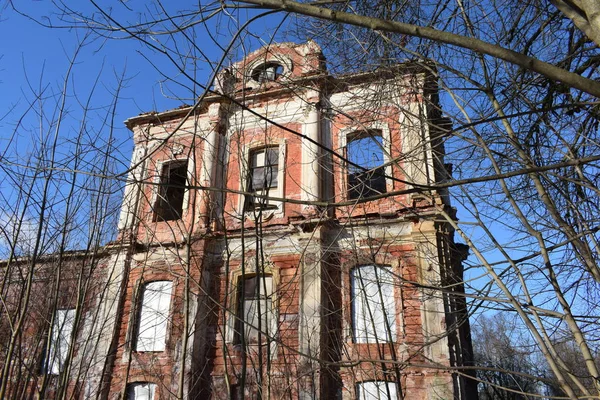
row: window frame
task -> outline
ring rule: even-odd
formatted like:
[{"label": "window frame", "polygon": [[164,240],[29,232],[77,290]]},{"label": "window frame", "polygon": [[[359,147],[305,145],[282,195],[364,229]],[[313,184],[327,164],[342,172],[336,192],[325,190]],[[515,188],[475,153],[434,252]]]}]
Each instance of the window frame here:
[{"label": "window frame", "polygon": [[[397,285],[393,266],[385,264],[371,263],[357,265],[351,268],[349,273],[350,303],[350,330],[352,342],[356,344],[374,344],[397,343],[400,332],[398,320],[396,287]],[[359,301],[369,303],[364,295],[359,297],[356,285],[355,273],[363,268],[373,268],[373,271],[386,271],[390,280],[389,285],[391,286],[388,290],[392,292],[392,297],[381,295],[381,289],[377,290],[381,297],[375,300],[383,301],[382,313],[381,318],[387,317],[390,330],[385,327],[384,335],[381,336],[377,331],[377,322],[362,326],[358,324],[358,315],[357,306]],[[387,306],[394,307],[388,313],[385,302],[387,298],[390,302]],[[360,277],[363,286],[361,292],[363,292],[366,286]],[[373,312],[369,304],[364,304],[369,308],[369,313]],[[381,306],[381,303],[373,305],[377,308]],[[376,278],[381,279],[381,275]]]},{"label": "window frame", "polygon": [[251,210],[247,210],[247,198],[250,196],[249,191],[249,187],[251,168],[251,156],[253,152],[271,148],[278,148],[278,156],[277,187],[268,189],[268,197],[285,198],[285,180],[286,158],[286,139],[280,139],[272,142],[252,142],[244,146],[242,154],[244,156],[239,160],[240,182],[240,192],[238,208],[240,214],[252,219],[259,217],[268,218],[275,216],[283,216],[284,210],[284,202],[276,200],[267,200],[271,208],[262,209],[258,208]]},{"label": "window frame", "polygon": [[[382,140],[381,144],[382,148],[383,162],[380,168],[382,167],[385,175],[385,184],[386,192],[393,191],[393,167],[391,161],[391,137],[389,127],[387,123],[377,121],[370,124],[366,124],[358,126],[349,127],[341,130],[339,137],[339,146],[346,160],[349,160],[348,145],[353,141],[351,137],[360,132],[370,132],[368,131],[378,132]],[[348,187],[349,185],[348,179],[349,175],[349,165],[346,162],[341,172],[342,191],[344,199],[350,199]],[[352,200],[358,200],[363,197],[359,197]]]},{"label": "window frame", "polygon": [[[293,63],[290,58],[279,54],[264,54],[256,58],[247,65],[244,70],[245,79],[244,86],[249,89],[257,89],[266,84],[275,82],[282,83],[288,80],[292,73],[293,69]],[[263,65],[267,65],[269,64],[278,64],[282,66],[282,71],[276,80],[272,81],[258,81],[253,78],[254,73],[256,69]]]},{"label": "window frame", "polygon": [[253,347],[264,346],[266,342],[270,344],[269,352],[272,360],[277,358],[277,338],[279,334],[279,300],[278,291],[280,275],[277,269],[270,263],[268,263],[258,271],[254,262],[250,260],[245,267],[242,274],[242,267],[230,272],[230,287],[228,295],[228,316],[225,329],[226,333],[225,337],[226,343],[237,346],[241,345],[237,338],[237,321],[239,317],[239,295],[238,291],[239,285],[239,280],[257,275],[272,276],[272,293],[271,298],[272,318],[270,335],[273,339],[266,338],[262,343],[247,343],[247,347]]},{"label": "window frame", "polygon": [[[373,394],[370,392],[366,392],[365,385],[373,384],[376,391],[377,397],[374,399],[383,400],[398,400],[399,390],[399,386],[398,382],[393,381],[379,380],[368,380],[366,381],[358,382],[355,387],[357,400],[370,400],[374,397],[370,396],[368,397],[360,393],[364,393]],[[391,396],[387,396],[386,390],[390,387],[394,387],[395,397],[390,393]],[[386,394],[386,396],[382,398],[380,395],[382,393]],[[381,389],[382,385],[384,388],[383,392]]]},{"label": "window frame", "polygon": [[156,400],[156,394],[157,384],[152,382],[133,382],[127,384],[127,400],[139,400],[135,393],[135,388],[139,387],[148,386],[150,396],[146,398],[149,400]]},{"label": "window frame", "polygon": [[[189,206],[189,197],[190,191],[189,187],[192,180],[194,168],[194,163],[192,157],[182,157],[164,160],[156,160],[156,168],[153,183],[153,189],[151,203],[151,219],[153,223],[167,223],[175,221],[181,221],[186,217]],[[159,203],[161,201],[161,192],[164,168],[173,164],[182,164],[187,162],[186,175],[186,179],[184,189],[180,218],[166,220],[159,217]]]},{"label": "window frame", "polygon": [[[71,349],[75,328],[76,308],[60,308],[55,310],[52,326],[48,336],[48,353],[44,360],[44,372],[48,375],[59,375],[63,372],[64,365],[68,358],[69,353]],[[62,313],[66,314],[64,318],[59,317]],[[63,346],[67,353],[63,354]],[[67,327],[66,336],[64,331],[65,327]]]},{"label": "window frame", "polygon": [[[236,316],[234,328],[234,344],[241,345],[241,338],[242,328],[246,333],[247,346],[258,345],[262,345],[270,340],[266,335],[267,332],[273,338],[277,331],[277,324],[274,300],[275,291],[275,280],[272,274],[268,273],[254,273],[250,274],[245,274],[238,277],[235,290],[236,292]],[[270,309],[264,310],[267,324],[267,331],[261,333],[265,336],[262,341],[248,341],[248,331],[252,330],[258,332],[258,330],[248,325],[249,321],[247,319],[245,304],[246,301],[252,301],[258,303],[262,300],[270,300]],[[258,286],[259,290],[258,297],[247,298],[242,296],[242,290],[241,283],[258,277]],[[263,289],[265,282],[264,278],[270,278],[271,283],[271,287],[266,289],[271,292],[267,294],[260,293]],[[261,316],[252,316],[257,320],[261,320]]]},{"label": "window frame", "polygon": [[[137,300],[137,308],[136,317],[134,321],[135,324],[133,332],[133,351],[138,352],[162,352],[166,351],[168,342],[170,335],[170,329],[172,313],[174,286],[174,282],[170,280],[154,280],[150,281],[141,282],[139,286]],[[169,294],[163,293],[163,298],[158,301],[168,298],[168,307],[164,308],[167,312],[166,316],[163,316],[163,321],[161,321],[161,329],[165,333],[157,338],[156,334],[152,336],[141,336],[142,329],[144,328],[143,323],[145,304],[147,289],[149,285],[160,284],[164,284],[169,282]],[[157,314],[163,311],[163,307],[157,310],[150,310]],[[150,327],[156,332],[158,324],[155,324]],[[153,341],[149,344],[145,344],[144,340]],[[158,341],[161,337],[164,339]],[[153,347],[145,347],[150,345]]]},{"label": "window frame", "polygon": [[[261,83],[274,82],[280,79],[284,72],[286,68],[277,60],[269,60],[271,61],[266,61],[255,66],[251,71],[251,79],[256,82]],[[272,76],[269,75],[272,70]]]}]

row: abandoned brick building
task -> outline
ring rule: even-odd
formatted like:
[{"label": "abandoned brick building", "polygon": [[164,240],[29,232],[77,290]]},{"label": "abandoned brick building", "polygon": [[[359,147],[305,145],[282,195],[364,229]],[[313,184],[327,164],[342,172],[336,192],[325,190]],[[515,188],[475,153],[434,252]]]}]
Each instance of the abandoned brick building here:
[{"label": "abandoned brick building", "polygon": [[[322,52],[315,42],[275,44],[259,49],[220,73],[213,88],[195,104],[166,112],[141,114],[126,121],[135,145],[120,218],[118,239],[96,252],[64,254],[61,298],[31,312],[40,314],[24,320],[29,333],[47,338],[17,365],[10,366],[12,381],[27,380],[27,387],[12,392],[16,397],[42,391],[45,397],[155,399],[471,399],[476,395],[468,370],[458,368],[470,364],[470,340],[465,298],[460,295],[464,246],[455,244],[449,219],[455,218],[446,192],[430,186],[449,179],[443,160],[444,122],[437,101],[435,72],[430,65],[409,62],[387,69],[335,77],[328,74]],[[52,276],[56,258],[39,261]],[[20,286],[13,269],[4,281]],[[42,278],[36,280],[38,295],[45,290]],[[13,348],[30,346],[25,338]],[[82,281],[90,282],[82,294]]]}]

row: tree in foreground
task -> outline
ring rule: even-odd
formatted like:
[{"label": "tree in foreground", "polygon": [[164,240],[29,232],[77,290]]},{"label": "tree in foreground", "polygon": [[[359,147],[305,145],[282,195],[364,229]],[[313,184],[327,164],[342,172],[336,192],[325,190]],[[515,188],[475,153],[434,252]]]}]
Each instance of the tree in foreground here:
[{"label": "tree in foreground", "polygon": [[[437,210],[439,217],[457,233],[470,249],[467,280],[436,288],[434,296],[441,297],[449,288],[464,285],[472,319],[488,309],[516,316],[519,327],[527,330],[529,342],[544,359],[560,393],[570,398],[599,395],[596,310],[600,272],[597,267],[598,195],[598,121],[597,98],[599,94],[597,20],[592,2],[507,1],[503,2],[337,2],[327,5],[275,0],[254,0],[241,3],[205,3],[176,11],[156,1],[151,13],[130,19],[124,4],[109,13],[101,8],[84,15],[64,6],[59,24],[93,30],[98,35],[139,41],[151,62],[163,56],[172,63],[175,72],[164,71],[169,88],[192,100],[215,94],[212,89],[217,72],[231,60],[241,59],[253,37],[260,36],[254,28],[270,14],[247,4],[286,13],[286,35],[313,38],[321,44],[333,72],[379,71],[402,61],[414,60],[436,78],[442,90],[440,105],[447,119],[437,125],[444,134],[437,139],[446,147],[446,162],[452,164],[453,178],[420,186],[412,179],[403,190],[428,196],[431,191],[447,191],[465,224],[458,223],[450,209]],[[332,170],[348,161],[338,148],[331,148],[331,159],[321,166]],[[219,57],[209,56],[196,38],[209,38],[223,50]],[[271,166],[274,155],[265,152],[257,163],[246,166],[251,170]],[[539,394],[539,386],[509,386],[503,388],[531,395]],[[563,351],[557,333],[569,338],[570,353]],[[212,71],[208,80],[195,79],[200,67]],[[274,125],[267,110],[258,113],[266,127]],[[337,210],[348,205],[331,198],[326,205]],[[417,144],[415,154],[424,152],[431,143],[424,141]],[[230,37],[214,36],[216,32],[234,32]],[[190,230],[185,226],[180,233],[189,238]],[[387,179],[394,178],[385,171],[376,171]],[[580,360],[577,371],[569,358]],[[183,273],[187,286],[191,274]],[[219,188],[202,186],[207,192]],[[278,30],[272,37],[285,37]],[[265,68],[260,74],[276,73]],[[309,198],[299,200],[310,206]],[[255,234],[261,236],[260,223]]]}]

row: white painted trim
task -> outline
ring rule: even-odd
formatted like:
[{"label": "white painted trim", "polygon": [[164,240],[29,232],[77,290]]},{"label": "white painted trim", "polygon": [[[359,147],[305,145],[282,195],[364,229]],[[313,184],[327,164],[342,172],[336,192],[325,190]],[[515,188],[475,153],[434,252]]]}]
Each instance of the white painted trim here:
[{"label": "white painted trim", "polygon": [[[320,162],[321,162],[319,145],[321,141],[320,134],[320,112],[312,103],[305,111],[305,117],[302,126],[302,154],[301,185],[301,199],[304,201],[317,201],[321,200],[321,176],[322,172]],[[314,208],[314,206],[305,204],[301,207],[306,210]]]},{"label": "white painted trim", "polygon": [[299,122],[298,116],[302,114],[306,106],[306,98],[294,98],[282,102],[276,101],[270,101],[265,104],[260,106],[256,106],[250,101],[247,105],[251,110],[239,109],[231,113],[229,117],[229,134],[234,133],[248,129],[254,129],[258,126],[264,126],[266,117],[270,121],[283,125],[290,123],[295,123]]},{"label": "white painted trim", "polygon": [[[429,124],[422,121],[427,121],[426,117],[427,113],[426,105],[422,102],[410,102],[401,110],[399,120],[401,139],[401,144],[405,158],[405,178],[407,182],[413,182],[419,184],[428,185],[435,179],[433,163],[433,156],[429,131]],[[406,190],[414,186],[407,183]]]}]

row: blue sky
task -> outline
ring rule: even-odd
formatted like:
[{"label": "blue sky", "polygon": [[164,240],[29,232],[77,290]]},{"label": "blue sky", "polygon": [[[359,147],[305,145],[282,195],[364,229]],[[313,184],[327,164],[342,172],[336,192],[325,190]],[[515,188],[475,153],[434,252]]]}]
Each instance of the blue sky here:
[{"label": "blue sky", "polygon": [[[1,121],[3,127],[10,126],[14,121],[14,117],[19,116],[26,109],[28,101],[32,94],[30,84],[36,87],[48,85],[56,91],[60,91],[69,63],[68,59],[72,57],[80,41],[84,39],[85,31],[74,29],[49,29],[7,7],[2,10],[0,25],[0,33],[4,39],[0,45],[0,90],[2,94],[0,98],[0,117],[10,111],[11,115]],[[97,76],[101,74],[102,88],[98,92],[96,103],[110,102],[110,98],[117,85],[115,77],[124,73],[127,81],[122,91],[116,117],[122,121],[143,111],[168,108],[178,105],[179,101],[166,99],[160,92],[160,87],[155,83],[160,79],[158,74],[141,55],[141,46],[133,40],[103,40],[97,38],[87,40],[87,45],[82,50],[72,74],[71,87],[73,92],[82,95],[87,94]],[[55,11],[50,2],[40,1],[22,2],[20,11],[32,13],[42,21],[47,21],[44,17]]]},{"label": "blue sky", "polygon": [[[193,88],[188,78],[181,75],[172,61],[136,40],[123,38],[123,34],[111,32],[112,39],[105,39],[96,35],[85,39],[86,30],[60,27],[51,29],[40,24],[67,25],[57,13],[57,8],[51,1],[25,1],[15,4],[20,12],[31,16],[27,17],[14,10],[6,0],[0,0],[0,35],[5,39],[0,42],[0,138],[0,149],[5,147],[7,138],[11,137],[14,127],[35,97],[35,93],[44,87],[44,94],[58,96],[63,91],[64,77],[79,43],[86,43],[79,53],[69,81],[67,106],[72,118],[69,123],[78,124],[77,112],[82,113],[77,103],[88,96],[95,81],[99,82],[94,92],[92,104],[97,107],[109,107],[118,86],[118,77],[124,77],[115,114],[115,127],[125,146],[130,135],[121,122],[140,113],[177,107],[184,103],[190,104],[201,92],[203,88]],[[166,35],[149,38],[151,42],[173,49],[177,44],[183,53],[189,52],[189,60],[182,57],[176,61],[187,65],[186,69],[201,84],[208,82],[210,74],[223,52],[215,43],[225,46],[229,41],[238,21],[246,19],[253,14],[239,10],[229,21],[221,15],[208,21],[206,26],[199,24],[192,37],[198,49],[189,50],[190,44],[171,39]],[[123,2],[102,2],[105,11],[123,23],[139,23],[153,17],[155,11],[148,1],[130,0]],[[268,33],[259,37],[241,36],[247,47],[242,51],[251,51],[259,47],[262,40],[275,30],[280,17],[262,19],[252,26],[253,31]],[[69,5],[87,16],[98,12],[90,2],[73,2]],[[188,7],[177,1],[170,7],[197,11],[192,2]],[[37,128],[35,114],[29,112],[31,119],[25,120]],[[170,27],[169,23],[151,26],[156,30]],[[21,133],[18,137],[25,147],[29,140]],[[239,50],[232,54],[233,59],[241,57]],[[174,78],[175,82],[167,82],[168,78]],[[103,113],[96,111],[96,117]],[[64,128],[67,133],[69,125]]]},{"label": "blue sky", "polygon": [[[76,219],[71,225],[80,232],[71,237],[86,237],[93,219],[94,188],[87,195],[87,203],[77,203],[77,217],[68,217],[66,207],[71,182],[76,181],[78,188],[89,188],[101,184],[102,152],[110,153],[110,174],[122,174],[128,169],[132,149],[131,133],[122,122],[143,112],[165,110],[192,103],[201,95],[225,48],[242,22],[255,15],[256,11],[238,10],[219,13],[204,24],[199,23],[185,33],[190,36],[149,35],[142,37],[158,49],[120,33],[98,29],[93,36],[85,36],[89,30],[81,26],[81,19],[61,16],[54,1],[30,1],[14,2],[15,10],[7,0],[0,0],[0,108],[0,217],[0,228],[11,227],[23,215],[27,226],[38,226],[37,220],[44,219],[48,235],[64,224],[65,218]],[[157,10],[157,5],[145,0],[106,1],[98,0],[99,9],[90,1],[67,1],[59,3],[77,13],[88,16],[94,15],[103,23],[103,11],[124,25],[145,23],[165,11],[172,16],[187,8],[194,19],[179,18],[176,22],[197,22],[199,2],[176,2],[167,4],[168,10]],[[242,58],[243,54],[257,49],[278,32],[279,16],[260,19],[238,37],[229,58],[223,60],[223,66]],[[44,215],[38,207],[43,191],[42,177],[52,174],[53,183],[49,193],[53,209]],[[121,196],[123,181],[112,179],[112,186],[103,191],[113,193],[114,205]],[[172,28],[174,24],[168,21],[147,26],[154,32]],[[108,221],[104,242],[113,238],[116,221]],[[34,187],[30,205],[26,203],[24,194]],[[56,136],[58,145],[55,155],[49,150]],[[86,246],[77,239],[69,247],[82,248]],[[86,153],[82,156],[76,148],[78,142]],[[114,218],[118,213],[114,206],[109,213]],[[75,62],[69,72],[70,60],[76,55]],[[0,236],[0,253],[5,238]],[[165,49],[171,59],[159,51]],[[51,253],[52,247],[41,250]],[[181,67],[189,76],[182,74]],[[34,232],[20,232],[29,235]]]},{"label": "blue sky", "polygon": [[[102,124],[117,88],[118,77],[123,76],[125,80],[120,91],[114,118],[114,135],[118,144],[115,156],[120,162],[118,170],[123,171],[127,168],[132,147],[131,134],[121,122],[142,112],[170,109],[194,101],[189,88],[170,83],[163,84],[165,75],[185,84],[190,80],[180,76],[174,65],[163,55],[158,54],[136,40],[106,40],[96,36],[86,39],[86,44],[81,50],[69,81],[67,107],[69,114],[60,134],[65,138],[76,135],[83,115],[80,103],[87,98],[95,81],[99,81],[91,103],[95,111],[87,116],[99,142],[108,134],[108,127]],[[56,100],[62,91],[64,77],[78,45],[84,39],[85,29],[49,28],[17,12],[0,0],[0,36],[6,39],[0,42],[0,149],[4,150],[10,137],[18,143],[13,147],[21,157],[32,150],[32,144],[40,133],[38,115],[30,110],[25,120],[20,119],[41,86],[48,98]],[[206,83],[214,65],[221,57],[222,51],[214,42],[226,47],[236,27],[234,20],[246,20],[253,13],[240,11],[229,22],[222,16],[209,21],[210,37],[202,26],[195,30],[195,41],[201,51],[193,71],[198,82]],[[266,32],[266,35],[242,36],[246,49],[235,48],[230,61],[240,60],[242,51],[248,52],[257,48],[276,31],[282,17],[276,16],[262,19],[250,27],[253,33]],[[105,8],[122,22],[136,23],[145,18],[144,13],[151,13],[147,2],[140,0],[130,0],[124,3],[106,2],[111,8]],[[17,4],[19,11],[29,15],[44,23],[61,24],[56,8],[50,1],[25,1]],[[74,2],[74,7],[89,15],[96,11],[89,2]],[[16,139],[11,135],[17,122],[22,123]],[[458,217],[467,221],[470,215],[462,209]],[[166,37],[158,37],[165,44],[173,45]],[[5,196],[10,187],[0,184]],[[179,1],[173,6],[184,8]],[[49,126],[41,131],[48,134]]]}]

